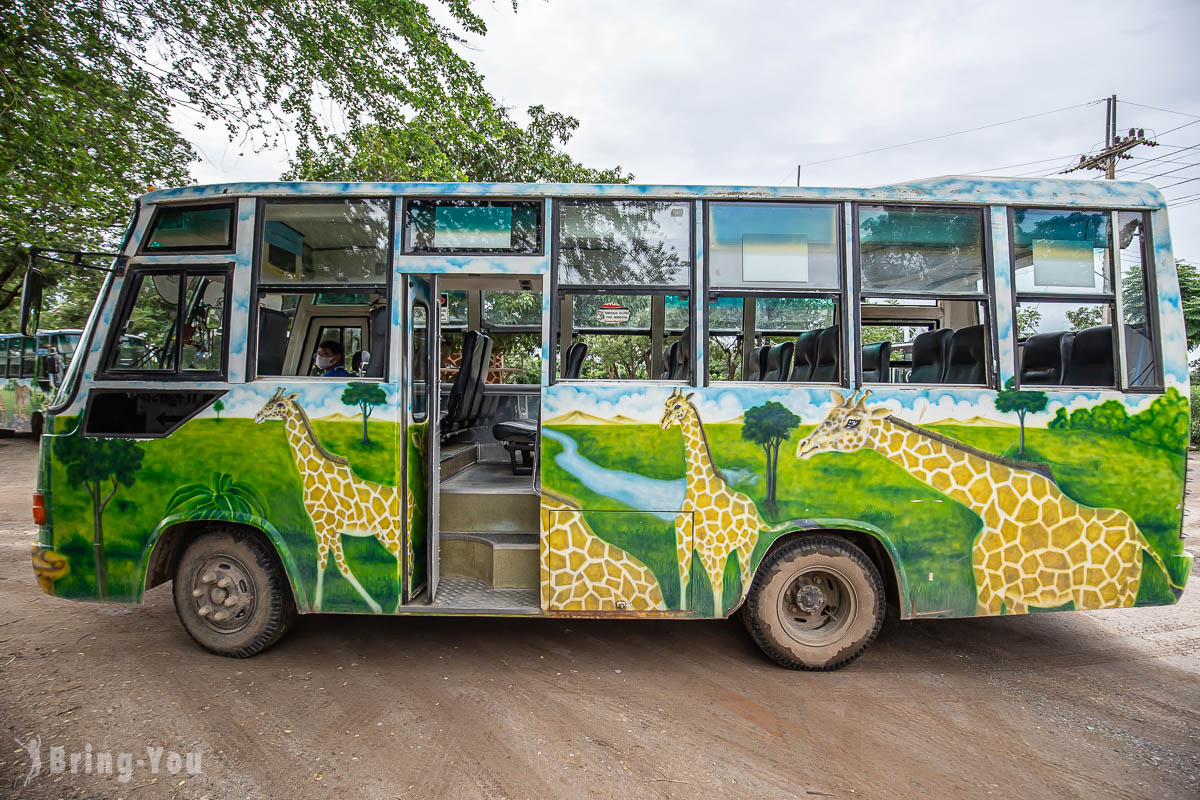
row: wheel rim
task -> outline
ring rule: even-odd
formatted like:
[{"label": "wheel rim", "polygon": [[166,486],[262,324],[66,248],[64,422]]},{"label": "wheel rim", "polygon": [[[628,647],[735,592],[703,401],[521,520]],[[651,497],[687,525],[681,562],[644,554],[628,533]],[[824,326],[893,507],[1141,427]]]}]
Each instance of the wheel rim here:
[{"label": "wheel rim", "polygon": [[788,581],[779,595],[777,603],[778,615],[787,634],[795,641],[806,646],[822,646],[838,640],[850,626],[857,614],[858,600],[852,584],[842,572],[827,566],[810,566],[797,571]]},{"label": "wheel rim", "polygon": [[190,589],[190,599],[195,616],[213,631],[225,634],[235,633],[245,627],[252,617],[256,604],[256,594],[254,584],[249,572],[239,560],[225,555],[209,557],[193,571]]}]

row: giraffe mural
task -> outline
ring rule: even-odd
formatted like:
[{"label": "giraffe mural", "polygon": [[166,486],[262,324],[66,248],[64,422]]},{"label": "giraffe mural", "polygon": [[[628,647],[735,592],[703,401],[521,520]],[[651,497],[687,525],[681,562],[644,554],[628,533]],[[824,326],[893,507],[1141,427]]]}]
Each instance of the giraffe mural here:
[{"label": "giraffe mural", "polygon": [[541,600],[543,609],[587,611],[620,608],[624,610],[667,610],[657,578],[645,565],[625,551],[600,539],[592,532],[579,508],[550,494],[543,493],[541,503]]},{"label": "giraffe mural", "polygon": [[751,575],[750,560],[761,531],[767,528],[751,498],[731,489],[713,462],[704,429],[690,394],[685,397],[679,389],[667,398],[660,426],[664,430],[673,425],[680,426],[684,439],[686,462],[685,497],[677,521],[676,543],[680,569],[681,597],[686,597],[691,561],[686,528],[691,525],[693,547],[699,555],[712,587],[715,615],[723,615],[723,578],[726,562],[731,552],[737,552],[743,588],[748,587]]},{"label": "giraffe mural", "polygon": [[321,610],[324,574],[331,552],[339,571],[359,593],[374,613],[381,613],[381,607],[359,583],[346,562],[341,536],[375,537],[397,560],[397,579],[402,561],[401,497],[399,489],[360,479],[353,475],[347,459],[328,453],[320,443],[305,412],[296,401],[297,394],[284,395],[280,387],[255,416],[255,422],[260,424],[269,419],[284,420],[286,434],[303,487],[303,504],[311,520],[317,540],[317,582],[313,604],[314,610]]},{"label": "giraffe mural", "polygon": [[897,419],[887,407],[867,408],[865,401],[870,392],[848,398],[831,389],[834,406],[820,424],[797,447],[797,457],[805,460],[820,453],[874,449],[921,481],[972,509],[984,523],[973,545],[972,562],[977,594],[977,614],[1026,613],[1029,606],[1048,608],[1073,602],[1076,610],[1132,606],[1136,602],[1143,569],[1143,549],[1163,571],[1170,585],[1178,590],[1159,555],[1151,547],[1132,518],[1123,510],[1085,506],[1064,495],[1050,478],[1020,463],[995,456]]}]

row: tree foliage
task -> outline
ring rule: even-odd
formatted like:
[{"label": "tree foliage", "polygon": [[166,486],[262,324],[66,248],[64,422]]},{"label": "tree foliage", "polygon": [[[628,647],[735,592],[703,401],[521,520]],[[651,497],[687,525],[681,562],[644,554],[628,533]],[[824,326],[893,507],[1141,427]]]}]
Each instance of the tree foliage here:
[{"label": "tree foliage", "polygon": [[369,445],[367,422],[373,412],[374,407],[386,403],[387,397],[385,390],[379,384],[366,382],[351,382],[341,395],[341,402],[347,405],[357,405],[361,411],[363,428],[361,443],[365,445]]},{"label": "tree foliage", "polygon": [[1048,427],[1054,430],[1085,430],[1126,436],[1141,443],[1173,451],[1181,450],[1186,444],[1189,434],[1189,401],[1174,387],[1169,387],[1165,394],[1155,399],[1146,410],[1130,416],[1122,402],[1110,400],[1092,407],[1075,409],[1072,413],[1060,407]]},{"label": "tree foliage", "polygon": [[234,515],[267,516],[266,502],[251,484],[235,480],[230,474],[212,472],[209,484],[197,483],[186,484],[175,491],[168,502],[165,510],[166,516],[182,510],[189,519],[229,518]]},{"label": "tree foliage", "polygon": [[800,418],[784,406],[776,401],[768,401],[762,405],[750,408],[745,412],[741,434],[744,440],[756,443],[763,447],[767,462],[767,483],[765,505],[772,510],[776,506],[777,469],[780,445],[787,440],[792,430],[800,424]]},{"label": "tree foliage", "polygon": [[1025,447],[1025,420],[1026,414],[1031,412],[1036,413],[1046,408],[1048,401],[1048,397],[1046,393],[1038,391],[1018,390],[1014,388],[1014,378],[1010,377],[1005,384],[1004,389],[997,393],[995,404],[996,410],[1005,413],[1015,412],[1018,416],[1020,425],[1020,443],[1018,453],[1023,455]]}]

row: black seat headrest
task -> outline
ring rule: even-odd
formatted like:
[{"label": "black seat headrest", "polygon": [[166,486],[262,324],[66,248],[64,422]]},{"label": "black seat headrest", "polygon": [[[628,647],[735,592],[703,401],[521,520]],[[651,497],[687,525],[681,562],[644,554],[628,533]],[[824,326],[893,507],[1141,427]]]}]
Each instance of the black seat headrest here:
[{"label": "black seat headrest", "polygon": [[1115,386],[1113,330],[1111,325],[1101,325],[1088,328],[1075,333],[1070,359],[1064,375],[1063,384],[1069,386]]},{"label": "black seat headrest", "polygon": [[821,329],[818,337],[815,364],[810,380],[814,382],[838,382],[840,378],[840,325],[834,325]]},{"label": "black seat headrest", "polygon": [[889,340],[865,345],[861,348],[862,368],[864,382],[890,382],[890,367],[891,345]]},{"label": "black seat headrest", "polygon": [[795,341],[793,351],[793,367],[788,379],[793,382],[803,382],[811,380],[811,376],[815,365],[817,345],[820,333],[820,329],[805,331],[799,335]]},{"label": "black seat headrest", "polygon": [[577,341],[570,344],[565,350],[563,358],[562,377],[568,379],[574,379],[579,378],[584,360],[588,349],[587,344],[581,341]]},{"label": "black seat headrest", "polygon": [[288,337],[289,316],[283,311],[260,306],[259,313],[258,343],[256,373],[260,375],[269,376],[281,376],[283,373]]},{"label": "black seat headrest", "polygon": [[951,338],[943,382],[956,384],[981,385],[986,382],[986,359],[985,328],[982,324],[957,329]]},{"label": "black seat headrest", "polygon": [[1070,360],[1073,347],[1074,333],[1066,331],[1039,333],[1029,337],[1022,346],[1021,353],[1020,385],[1062,385],[1066,367]]},{"label": "black seat headrest", "polygon": [[770,346],[767,351],[765,368],[761,380],[776,382],[785,380],[790,374],[794,343],[789,341]]},{"label": "black seat headrest", "polygon": [[913,341],[912,354],[912,366],[908,380],[911,383],[940,383],[943,379],[950,342],[954,333],[953,329],[943,328],[918,334]]},{"label": "black seat headrest", "polygon": [[754,348],[751,352],[750,359],[750,371],[746,378],[749,381],[760,381],[765,370],[766,353],[769,348],[768,344]]}]

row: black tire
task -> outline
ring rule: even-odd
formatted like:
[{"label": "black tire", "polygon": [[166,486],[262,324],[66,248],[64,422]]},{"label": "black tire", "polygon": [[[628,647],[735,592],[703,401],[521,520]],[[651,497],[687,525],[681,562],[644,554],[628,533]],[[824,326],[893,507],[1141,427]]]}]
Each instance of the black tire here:
[{"label": "black tire", "polygon": [[172,584],[176,611],[185,629],[198,644],[217,654],[240,658],[252,656],[270,647],[288,631],[296,617],[296,608],[286,576],[273,551],[260,537],[237,529],[213,531],[194,540],[182,555]]},{"label": "black tire", "polygon": [[31,433],[34,438],[40,438],[43,433],[44,427],[44,417],[40,414],[35,414],[32,419],[31,424]]},{"label": "black tire", "polygon": [[846,665],[859,656],[876,637],[885,617],[885,593],[883,581],[873,563],[860,549],[846,541],[832,536],[813,535],[794,539],[769,555],[759,567],[742,611],[743,620],[754,641],[774,662],[792,669],[815,670],[834,670]]}]

